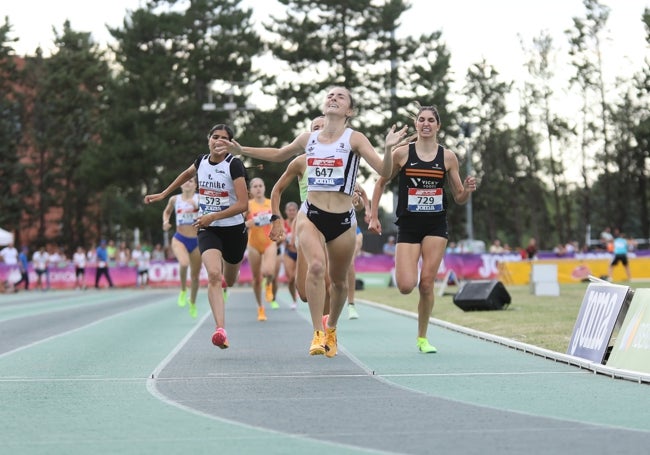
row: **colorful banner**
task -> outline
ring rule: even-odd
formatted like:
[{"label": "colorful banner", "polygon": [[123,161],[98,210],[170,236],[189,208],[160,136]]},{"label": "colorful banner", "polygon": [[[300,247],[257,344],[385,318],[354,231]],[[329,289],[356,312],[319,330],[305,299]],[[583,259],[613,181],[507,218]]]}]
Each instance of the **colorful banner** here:
[{"label": "colorful banner", "polygon": [[[608,276],[611,255],[605,255],[605,258],[574,259],[548,259],[532,261],[498,261],[498,278],[506,284],[517,285],[524,285],[529,284],[532,267],[532,264],[557,264],[558,273],[557,277],[559,283],[575,283],[587,280],[589,275],[600,277]],[[650,279],[650,257],[631,257],[629,261],[631,276],[638,279]],[[619,264],[613,268],[611,280],[616,281],[622,281],[627,279],[623,266]]]},{"label": "colorful banner", "polygon": [[[149,287],[165,287],[178,286],[180,281],[178,262],[171,260],[169,261],[152,261],[149,270]],[[65,262],[49,269],[48,274],[43,276],[43,286],[52,289],[71,289],[75,287],[75,270],[72,264]],[[357,273],[388,273],[393,269],[394,265],[393,257],[385,255],[359,256],[355,262]],[[114,287],[135,287],[138,274],[136,265],[119,266],[113,264],[108,268]],[[20,272],[17,266],[10,266],[0,263],[0,283],[14,283],[20,280]],[[248,284],[252,282],[252,273],[248,262],[245,258],[240,269],[239,284]],[[92,265],[85,268],[84,281],[86,287],[94,287],[96,267]],[[30,284],[30,289],[35,289],[38,278],[30,263],[28,271]],[[200,285],[207,285],[207,272],[203,266],[200,273]],[[108,282],[104,276],[100,280],[100,287],[108,287]],[[282,282],[286,281],[283,267],[281,267],[280,278]],[[24,289],[22,283],[19,288]]]},{"label": "colorful banner", "polygon": [[644,288],[636,290],[633,297],[624,322],[617,336],[613,349],[606,365],[617,368],[647,373],[650,373],[650,289]]},{"label": "colorful banner", "polygon": [[[558,268],[558,283],[575,283],[585,280],[589,274],[599,277],[607,274],[612,255],[605,253],[591,253],[567,259],[563,258],[537,260],[532,262],[524,259],[517,253],[510,254],[446,254],[438,271],[437,277],[442,280],[450,270],[459,280],[490,280],[497,279],[508,285],[526,285],[530,283],[531,264],[556,264]],[[172,261],[152,262],[150,270],[150,286],[176,286],[179,282],[177,262]],[[387,255],[374,255],[364,254],[356,258],[355,264],[357,273],[392,273],[394,266],[394,257]],[[51,269],[49,275],[51,288],[73,288],[75,280],[73,266],[68,263],[63,263]],[[110,274],[116,286],[135,286],[137,273],[134,266],[114,266],[110,267]],[[630,256],[629,262],[632,278],[650,278],[650,256],[644,255]],[[0,263],[0,283],[19,281],[20,275],[17,266],[10,266]],[[252,278],[249,265],[246,258],[242,264],[239,283],[250,283]],[[86,269],[85,278],[86,286],[94,286],[95,268],[91,263]],[[622,265],[614,267],[613,280],[618,281],[626,278]],[[36,283],[36,275],[30,265],[30,283]],[[201,275],[201,284],[207,284],[207,275],[203,269]],[[284,279],[282,271],[280,279]]]},{"label": "colorful banner", "polygon": [[626,286],[596,283],[591,283],[587,288],[573,331],[568,347],[567,354],[579,357],[599,363],[603,363],[612,334],[618,320],[626,315],[621,311],[630,293],[630,288]]}]

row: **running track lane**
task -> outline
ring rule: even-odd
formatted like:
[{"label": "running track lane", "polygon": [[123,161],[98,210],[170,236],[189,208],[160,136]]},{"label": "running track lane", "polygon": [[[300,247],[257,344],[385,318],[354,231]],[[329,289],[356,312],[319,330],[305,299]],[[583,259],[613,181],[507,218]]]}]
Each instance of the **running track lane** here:
[{"label": "running track lane", "polygon": [[[336,453],[387,452],[400,453],[592,453],[627,452],[650,443],[649,429],[633,425],[635,413],[648,409],[647,386],[609,379],[439,328],[429,330],[440,353],[420,356],[414,349],[415,320],[360,304],[361,320],[340,322],[340,354],[334,359],[306,355],[311,335],[304,303],[297,315],[286,307],[268,312],[269,322],[257,323],[250,289],[232,291],[227,310],[231,348],[223,351],[210,345],[213,322],[203,301],[203,323],[195,324],[182,309],[175,308],[175,293],[153,298],[156,303],[144,303],[149,292],[132,291],[132,307],[82,327],[35,343],[32,335],[29,347],[0,355],[0,393],[10,415],[2,416],[3,422],[10,422],[0,434],[19,453],[85,453],[91,446],[94,453],[205,453],[216,450],[227,453],[281,453],[334,449]],[[622,418],[607,401],[628,409],[629,422]],[[0,335],[8,322],[3,303],[0,307]],[[28,438],[17,438],[20,428],[35,428]],[[80,313],[93,305],[79,307]]]}]

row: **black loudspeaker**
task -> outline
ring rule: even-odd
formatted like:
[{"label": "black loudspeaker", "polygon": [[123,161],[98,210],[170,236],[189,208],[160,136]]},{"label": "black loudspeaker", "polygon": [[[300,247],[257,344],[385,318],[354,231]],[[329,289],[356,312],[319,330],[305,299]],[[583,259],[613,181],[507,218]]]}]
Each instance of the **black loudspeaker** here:
[{"label": "black loudspeaker", "polygon": [[511,297],[501,282],[497,280],[480,280],[466,282],[455,295],[453,298],[453,303],[464,311],[473,311],[496,310],[505,309],[511,301]]}]

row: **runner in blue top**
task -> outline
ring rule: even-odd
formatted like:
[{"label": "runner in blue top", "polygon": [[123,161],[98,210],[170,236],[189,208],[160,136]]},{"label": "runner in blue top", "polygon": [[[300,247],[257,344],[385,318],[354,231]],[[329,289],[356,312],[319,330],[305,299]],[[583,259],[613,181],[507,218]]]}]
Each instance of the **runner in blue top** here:
[{"label": "runner in blue top", "polygon": [[614,256],[609,266],[608,276],[611,280],[614,265],[615,267],[620,261],[623,265],[627,276],[627,280],[631,281],[631,273],[628,260],[628,242],[626,237],[618,228],[614,230],[613,251]]}]

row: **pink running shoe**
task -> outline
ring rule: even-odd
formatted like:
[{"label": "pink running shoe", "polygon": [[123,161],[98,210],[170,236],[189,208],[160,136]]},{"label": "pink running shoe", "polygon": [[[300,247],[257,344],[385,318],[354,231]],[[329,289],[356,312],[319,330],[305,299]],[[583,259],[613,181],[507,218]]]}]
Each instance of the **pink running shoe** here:
[{"label": "pink running shoe", "polygon": [[212,337],[212,343],[216,346],[222,349],[225,349],[229,347],[229,345],[226,332],[224,328],[217,328],[215,332]]}]

